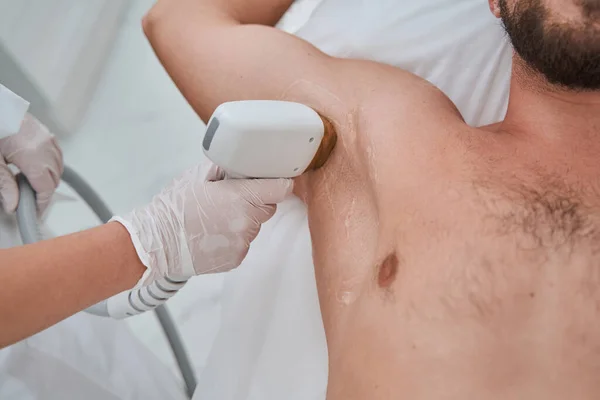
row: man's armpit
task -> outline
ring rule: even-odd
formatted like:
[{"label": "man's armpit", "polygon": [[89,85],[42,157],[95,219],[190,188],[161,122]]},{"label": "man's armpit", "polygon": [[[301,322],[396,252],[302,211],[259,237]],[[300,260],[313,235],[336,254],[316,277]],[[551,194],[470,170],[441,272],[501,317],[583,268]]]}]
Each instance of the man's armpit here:
[{"label": "man's armpit", "polygon": [[347,137],[349,133],[354,132],[354,129],[348,129],[348,127],[353,128],[351,123],[354,118],[352,116],[356,103],[355,99],[349,98],[349,94],[342,91],[334,91],[323,84],[316,81],[305,79],[298,79],[284,89],[282,93],[279,97],[279,100],[290,101],[301,103],[310,107],[329,120],[333,125],[339,137]]},{"label": "man's armpit", "polygon": [[338,138],[336,147],[330,158],[340,165],[334,168],[327,168],[344,178],[343,173],[352,174],[355,180],[378,191],[377,186],[390,184],[390,180],[397,180],[398,174],[409,173],[416,154],[421,160],[431,159],[433,150],[443,145],[440,141],[449,127],[466,126],[458,110],[448,97],[430,83],[410,73],[394,67],[368,61],[334,59],[327,69],[330,78],[335,75],[329,69],[336,69],[335,80],[326,81],[324,75],[313,80],[301,78],[295,81],[283,90],[278,99],[298,102],[311,107],[331,121],[335,128]]},{"label": "man's armpit", "polygon": [[[294,193],[306,203],[312,184],[316,182],[321,182],[328,176],[333,179],[347,179],[351,175],[361,174],[362,169],[352,164],[359,159],[356,150],[360,118],[355,99],[351,98],[349,94],[342,90],[335,93],[323,84],[305,79],[299,79],[284,90],[279,98],[281,100],[298,102],[311,107],[330,122],[333,127],[337,137],[336,144],[324,165],[319,171],[309,172],[296,179]],[[363,174],[363,179],[368,176]]]}]

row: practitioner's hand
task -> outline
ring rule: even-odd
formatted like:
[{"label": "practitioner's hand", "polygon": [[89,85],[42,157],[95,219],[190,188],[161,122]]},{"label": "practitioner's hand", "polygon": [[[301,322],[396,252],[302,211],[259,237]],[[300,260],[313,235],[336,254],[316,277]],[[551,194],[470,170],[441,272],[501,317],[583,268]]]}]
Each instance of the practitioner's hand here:
[{"label": "practitioner's hand", "polygon": [[40,216],[45,211],[58,184],[63,171],[63,160],[62,153],[54,136],[49,132],[47,128],[31,115],[27,113],[18,133],[0,140],[0,201],[5,212],[15,212],[19,199],[19,192],[15,178],[7,164],[14,164],[26,176],[36,193],[38,213]]},{"label": "practitioner's hand", "polygon": [[[187,171],[156,196],[149,205],[135,210],[126,216],[113,219],[124,225],[129,232],[141,262],[148,268],[140,282],[143,286],[162,276],[185,277],[196,274],[224,272],[239,266],[247,254],[250,244],[258,234],[261,225],[272,217],[276,210],[276,205],[292,192],[293,182],[287,179],[251,180],[231,180],[217,181],[219,173],[216,167],[204,168],[197,166]],[[185,263],[191,257],[193,271],[185,271]]]}]

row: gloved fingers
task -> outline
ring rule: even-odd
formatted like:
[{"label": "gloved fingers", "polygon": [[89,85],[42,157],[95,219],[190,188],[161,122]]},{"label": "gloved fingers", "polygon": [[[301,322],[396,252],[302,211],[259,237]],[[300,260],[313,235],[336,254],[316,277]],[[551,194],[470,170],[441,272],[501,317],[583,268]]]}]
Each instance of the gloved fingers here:
[{"label": "gloved fingers", "polygon": [[293,189],[293,180],[289,179],[256,179],[252,180],[245,180],[238,182],[240,186],[240,192],[243,198],[256,205],[268,204],[269,205],[276,204],[282,202],[286,197],[292,193]]},{"label": "gloved fingers", "polygon": [[237,257],[235,258],[234,259],[233,268],[230,269],[236,268],[242,264],[247,255],[249,251],[249,244],[246,244],[243,249],[243,250],[237,253]]},{"label": "gloved fingers", "polygon": [[62,158],[62,153],[54,138],[53,138],[38,160],[22,157],[17,153],[10,161],[17,166],[29,181],[36,194],[37,205],[39,214],[43,213],[50,202],[53,194],[60,182],[60,180],[64,168]]},{"label": "gloved fingers", "polygon": [[218,166],[207,159],[201,166],[201,168],[204,172],[204,182],[211,182],[223,180],[225,176],[225,172]]},{"label": "gloved fingers", "polygon": [[45,167],[51,175],[52,181],[52,191],[57,188],[60,183],[61,178],[64,171],[63,154],[61,149],[57,142],[57,141],[53,134],[50,143],[52,144],[46,149],[47,153],[47,157],[45,157]]},{"label": "gloved fingers", "polygon": [[27,151],[24,147],[15,149],[11,152],[7,153],[3,153],[7,163],[12,163],[26,176],[32,185],[36,192],[44,192],[53,191],[58,185],[64,169],[63,163],[62,152],[56,141],[56,139],[52,136],[40,151],[32,152]]},{"label": "gloved fingers", "polygon": [[266,222],[272,218],[275,214],[277,209],[277,205],[263,205],[257,207],[257,212],[253,213],[253,219],[254,217],[256,223],[261,224],[265,223]]},{"label": "gloved fingers", "polygon": [[277,205],[264,205],[256,207],[260,212],[254,214],[248,218],[253,218],[250,222],[249,227],[245,229],[245,234],[242,236],[238,236],[237,239],[243,241],[244,245],[242,250],[236,252],[237,257],[235,258],[234,263],[230,269],[232,269],[242,264],[248,253],[252,242],[256,239],[262,228],[262,224],[266,222],[273,217],[277,209]]},{"label": "gloved fingers", "polygon": [[198,235],[188,235],[187,244],[192,257],[194,268],[197,274],[226,272],[239,266],[246,257],[250,244],[257,236],[261,229],[261,225],[273,216],[277,210],[275,205],[263,205],[261,206],[252,206],[252,210],[248,213],[234,215],[223,217],[226,222],[218,231],[209,231],[202,229],[203,233]]},{"label": "gloved fingers", "polygon": [[38,211],[38,215],[42,215],[50,202],[56,188],[60,180],[58,173],[55,169],[47,167],[29,165],[20,170],[27,178],[36,193],[36,200]]},{"label": "gloved fingers", "polygon": [[51,165],[53,166],[52,170],[55,175],[57,182],[60,182],[60,179],[64,171],[63,153],[61,147],[60,147],[56,138],[53,134],[51,140],[52,145],[49,151],[52,156],[51,159]]},{"label": "gloved fingers", "polygon": [[19,197],[18,185],[13,174],[2,157],[0,157],[0,202],[4,211],[8,213],[14,213],[18,205]]},{"label": "gloved fingers", "polygon": [[194,269],[197,275],[208,274],[221,273],[230,271],[240,266],[246,257],[249,250],[249,244],[244,244],[239,246],[235,245],[230,246],[239,249],[232,253],[229,252],[218,254],[213,257],[203,255],[202,259],[198,260],[198,263],[194,263]]},{"label": "gloved fingers", "polygon": [[31,115],[27,114],[18,133],[4,139],[0,143],[1,152],[7,164],[14,164],[27,178],[36,193],[39,214],[44,211],[60,181],[64,169],[62,152],[54,135],[51,134],[47,128]]},{"label": "gloved fingers", "polygon": [[277,209],[277,205],[266,205],[257,207],[258,211],[252,215],[252,222],[249,227],[246,231],[247,238],[249,242],[252,242],[258,235],[263,224],[272,218],[275,214]]},{"label": "gloved fingers", "polygon": [[22,166],[15,164],[26,177],[37,194],[50,192],[49,193],[54,192],[60,181],[59,171],[54,166],[42,165],[34,165],[30,164]]},{"label": "gloved fingers", "polygon": [[49,131],[47,127],[42,124],[30,114],[26,114],[19,131],[15,134],[5,138],[0,141],[0,149],[7,163],[12,163],[14,158],[21,154],[23,158],[31,158],[30,156],[34,154],[38,154],[40,149],[47,148],[53,136]]},{"label": "gloved fingers", "polygon": [[40,193],[36,193],[36,203],[38,216],[41,217],[43,216],[46,210],[51,202],[54,193],[52,192],[42,192]]},{"label": "gloved fingers", "polygon": [[191,258],[193,267],[196,274],[201,275],[199,274],[226,272],[235,268],[241,264],[247,253],[249,243],[245,236],[233,235],[218,233],[205,234],[187,238],[187,245]]}]

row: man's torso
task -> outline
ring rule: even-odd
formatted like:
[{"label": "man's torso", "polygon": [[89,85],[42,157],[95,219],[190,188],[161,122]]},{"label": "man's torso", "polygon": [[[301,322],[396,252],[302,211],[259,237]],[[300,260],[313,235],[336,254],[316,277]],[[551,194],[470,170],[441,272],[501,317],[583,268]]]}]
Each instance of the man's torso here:
[{"label": "man's torso", "polygon": [[492,129],[470,129],[441,93],[416,79],[404,93],[377,91],[356,110],[330,115],[338,124],[340,143],[325,168],[300,180],[297,190],[308,204],[318,289],[329,349],[329,399],[447,398],[564,398],[568,395],[584,398],[600,397],[599,327],[596,321],[600,299],[595,289],[599,279],[600,201],[593,157],[600,152],[592,143],[582,157],[555,143],[541,143]]}]

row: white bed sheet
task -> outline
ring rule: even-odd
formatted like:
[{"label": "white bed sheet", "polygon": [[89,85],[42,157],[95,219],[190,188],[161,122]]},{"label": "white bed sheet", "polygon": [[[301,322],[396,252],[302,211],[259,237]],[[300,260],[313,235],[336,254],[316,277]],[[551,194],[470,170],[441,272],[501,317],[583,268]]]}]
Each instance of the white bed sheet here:
[{"label": "white bed sheet", "polygon": [[167,366],[163,365],[147,348],[133,336],[124,322],[80,313],[40,333],[7,348],[0,350],[0,398],[4,400],[65,400],[69,399],[104,400],[166,399],[181,400],[187,399],[180,384]]},{"label": "white bed sheet", "polygon": [[[221,324],[199,382],[195,399],[245,400],[324,399],[327,380],[327,359],[325,338],[319,308],[311,254],[311,247],[305,208],[297,199],[282,205],[273,220],[264,225],[247,258],[238,270],[226,276],[223,288],[221,310]],[[468,123],[477,126],[502,120],[506,110],[512,53],[499,23],[491,14],[485,0],[324,0],[307,21],[296,33],[327,53],[342,57],[370,59],[398,66],[423,77],[441,88],[455,103]]]}]

